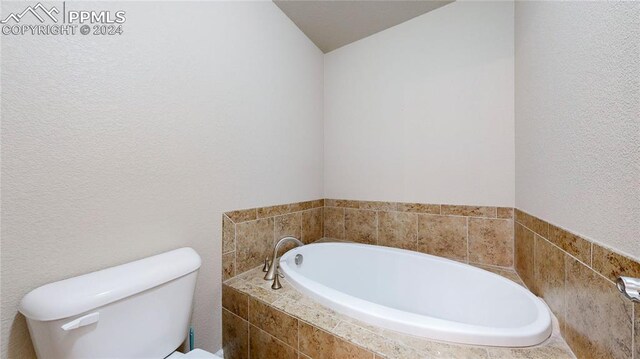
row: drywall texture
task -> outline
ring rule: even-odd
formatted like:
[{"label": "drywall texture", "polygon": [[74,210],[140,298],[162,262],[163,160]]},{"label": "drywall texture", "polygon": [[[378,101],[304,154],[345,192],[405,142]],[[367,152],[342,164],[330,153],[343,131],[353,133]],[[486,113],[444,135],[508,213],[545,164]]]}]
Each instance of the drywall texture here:
[{"label": "drywall texture", "polygon": [[[224,210],[316,199],[322,196],[322,54],[272,2],[139,2],[105,3],[75,2],[73,8],[125,10],[127,15],[123,36],[3,36],[1,72],[2,90],[2,358],[19,358],[32,356],[24,319],[15,313],[22,295],[42,284],[133,260],[188,245],[200,252],[203,262],[198,281],[193,320],[196,332],[196,345],[213,352],[221,345],[220,296],[221,218]],[[2,2],[3,13],[24,8],[20,2]]]},{"label": "drywall texture", "polygon": [[350,199],[501,206],[512,207],[514,200],[514,155],[513,2],[455,2],[346,46],[325,55],[325,197]]},{"label": "drywall texture", "polygon": [[619,251],[640,259],[640,2],[516,2],[515,20],[516,118],[516,207]]}]

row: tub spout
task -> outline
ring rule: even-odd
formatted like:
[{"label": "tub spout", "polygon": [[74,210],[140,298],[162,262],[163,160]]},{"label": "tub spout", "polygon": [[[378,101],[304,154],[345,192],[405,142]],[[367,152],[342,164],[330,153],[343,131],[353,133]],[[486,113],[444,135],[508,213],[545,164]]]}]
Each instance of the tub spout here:
[{"label": "tub spout", "polygon": [[273,256],[266,274],[264,277],[265,280],[273,280],[276,278],[278,271],[277,255],[279,250],[282,245],[288,242],[294,242],[297,246],[301,246],[305,245],[301,241],[294,237],[290,236],[287,236],[280,239],[274,247]]},{"label": "tub spout", "polygon": [[640,279],[636,278],[622,276],[617,278],[616,285],[619,291],[626,297],[634,302],[640,302]]}]

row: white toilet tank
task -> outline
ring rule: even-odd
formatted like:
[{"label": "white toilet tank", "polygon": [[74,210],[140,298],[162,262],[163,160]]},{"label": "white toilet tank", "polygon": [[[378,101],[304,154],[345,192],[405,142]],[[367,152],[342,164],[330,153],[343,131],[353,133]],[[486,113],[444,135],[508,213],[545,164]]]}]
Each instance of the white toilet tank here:
[{"label": "white toilet tank", "polygon": [[107,358],[111,359],[142,358],[160,359],[169,355],[178,348],[187,336],[197,272],[201,263],[199,255],[191,248],[182,248],[133,262],[72,278],[48,284],[33,290],[22,299],[19,310],[26,318],[33,343],[39,359],[58,358]]}]

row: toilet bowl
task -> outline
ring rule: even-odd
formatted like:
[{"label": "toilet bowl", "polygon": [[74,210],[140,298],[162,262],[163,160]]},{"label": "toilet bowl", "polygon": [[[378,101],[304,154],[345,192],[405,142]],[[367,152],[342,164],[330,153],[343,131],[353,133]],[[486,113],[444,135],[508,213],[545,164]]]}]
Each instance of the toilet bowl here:
[{"label": "toilet bowl", "polygon": [[197,349],[185,354],[175,352],[187,337],[192,309],[192,304],[197,275],[202,261],[193,248],[182,248],[133,262],[72,278],[48,284],[33,290],[22,299],[19,310],[27,319],[27,323],[38,359],[118,358],[217,358],[213,354]]}]

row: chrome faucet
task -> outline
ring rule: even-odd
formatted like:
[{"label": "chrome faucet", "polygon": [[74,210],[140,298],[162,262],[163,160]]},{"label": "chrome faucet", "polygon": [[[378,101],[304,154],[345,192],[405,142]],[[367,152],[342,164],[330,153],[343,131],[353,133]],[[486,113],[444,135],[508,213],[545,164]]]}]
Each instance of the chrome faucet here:
[{"label": "chrome faucet", "polygon": [[[297,246],[301,246],[305,245],[301,241],[294,237],[290,236],[285,236],[279,240],[276,244],[274,248],[272,259],[268,267],[267,273],[264,277],[265,280],[274,280],[274,287],[278,279],[278,269],[279,265],[277,259],[278,251],[282,245],[288,242],[294,242]],[[278,287],[273,289],[279,289]],[[267,263],[264,264],[267,265]]]},{"label": "chrome faucet", "polygon": [[640,302],[640,278],[635,278],[621,276],[617,278],[616,285],[619,291],[626,297],[634,302]]}]

